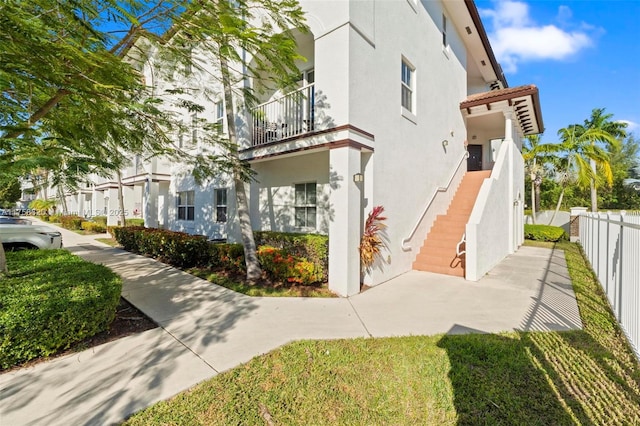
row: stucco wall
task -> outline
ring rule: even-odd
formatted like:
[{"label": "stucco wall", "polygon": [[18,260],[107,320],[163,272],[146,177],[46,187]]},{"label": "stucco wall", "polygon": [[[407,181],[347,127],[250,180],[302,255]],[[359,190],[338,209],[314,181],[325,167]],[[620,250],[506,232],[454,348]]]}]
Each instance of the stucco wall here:
[{"label": "stucco wall", "polygon": [[523,192],[523,181],[518,176],[522,170],[522,158],[513,142],[505,141],[501,146],[498,157],[490,178],[485,180],[480,190],[473,210],[466,228],[466,278],[475,281],[479,279],[502,259],[513,251],[522,241],[522,196],[519,203],[514,203]]},{"label": "stucco wall", "polygon": [[[464,151],[465,125],[459,109],[459,102],[466,97],[466,55],[460,38],[451,25],[448,32],[449,49],[443,48],[441,26],[443,9],[441,3],[430,1],[412,3],[405,1],[375,1],[374,48],[369,39],[352,28],[350,35],[349,88],[349,123],[375,135],[375,151],[368,164],[373,168],[372,177],[364,182],[365,192],[372,191],[365,198],[363,218],[377,205],[384,206],[387,219],[386,237],[388,244],[373,272],[365,281],[369,285],[378,284],[409,270],[435,216],[445,211],[452,194],[442,194],[430,210],[412,241],[410,251],[402,251],[401,243],[410,233],[435,189],[446,184],[449,177],[454,171]],[[415,66],[415,115],[409,119],[401,114],[401,62],[403,57]],[[443,147],[443,140],[447,140],[447,147]]]},{"label": "stucco wall", "polygon": [[[329,229],[329,222],[332,208],[329,203],[330,190],[329,177],[330,172],[328,151],[318,153],[308,154],[253,164],[253,168],[257,173],[256,182],[251,185],[250,198],[250,209],[254,229],[288,232],[317,232],[327,234]],[[294,217],[295,207],[295,183],[315,182],[317,186],[317,226],[316,230],[299,229],[295,227]]]}]

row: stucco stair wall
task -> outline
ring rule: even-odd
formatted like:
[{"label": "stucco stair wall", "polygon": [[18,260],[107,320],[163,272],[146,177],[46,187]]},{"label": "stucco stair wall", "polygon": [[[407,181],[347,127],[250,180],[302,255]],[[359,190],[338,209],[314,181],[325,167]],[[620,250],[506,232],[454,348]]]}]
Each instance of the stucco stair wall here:
[{"label": "stucco stair wall", "polygon": [[445,215],[438,215],[426,237],[425,241],[413,264],[413,269],[418,270],[463,277],[465,273],[465,263],[464,254],[459,258],[456,253],[457,245],[461,239],[483,181],[490,176],[491,170],[467,172],[463,178],[449,206]]}]

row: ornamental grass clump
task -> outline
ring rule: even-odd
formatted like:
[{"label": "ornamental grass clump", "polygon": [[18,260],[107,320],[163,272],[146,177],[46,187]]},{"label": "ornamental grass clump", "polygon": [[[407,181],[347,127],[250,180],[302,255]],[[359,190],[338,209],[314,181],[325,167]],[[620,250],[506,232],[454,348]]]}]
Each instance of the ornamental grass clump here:
[{"label": "ornamental grass clump", "polygon": [[384,211],[384,206],[375,206],[369,214],[366,221],[364,230],[359,248],[362,266],[363,270],[368,270],[373,264],[380,253],[381,248],[384,246],[384,241],[381,233],[386,229],[386,225],[382,222],[388,218],[381,216]]}]

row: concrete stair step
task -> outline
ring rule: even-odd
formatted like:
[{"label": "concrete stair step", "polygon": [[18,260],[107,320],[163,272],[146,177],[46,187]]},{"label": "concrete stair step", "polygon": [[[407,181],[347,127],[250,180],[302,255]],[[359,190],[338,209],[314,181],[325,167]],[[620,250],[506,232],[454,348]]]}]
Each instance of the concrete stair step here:
[{"label": "concrete stair step", "polygon": [[413,269],[464,277],[464,258],[457,257],[456,248],[466,229],[466,225],[475,204],[476,198],[484,180],[490,176],[491,171],[479,171],[477,172],[467,172],[459,185],[447,210],[447,214],[437,216],[413,264]]},{"label": "concrete stair step", "polygon": [[414,270],[418,270],[422,271],[448,275],[462,277],[464,277],[464,270],[461,266],[453,268],[448,266],[434,265],[426,265],[422,263],[415,262],[413,268]]}]

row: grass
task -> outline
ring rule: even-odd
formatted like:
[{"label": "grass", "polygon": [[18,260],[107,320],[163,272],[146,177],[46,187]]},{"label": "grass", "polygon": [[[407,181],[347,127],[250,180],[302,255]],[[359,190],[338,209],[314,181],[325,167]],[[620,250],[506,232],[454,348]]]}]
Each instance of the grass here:
[{"label": "grass", "polygon": [[106,244],[112,247],[118,247],[120,246],[118,242],[112,237],[108,238],[95,238],[95,240]]},{"label": "grass", "polygon": [[266,354],[133,416],[126,425],[304,424],[489,425],[640,424],[640,367],[612,314],[596,279],[577,245],[569,243],[534,244],[564,250],[585,329],[577,331],[460,335],[419,336],[396,338],[296,342]]}]

